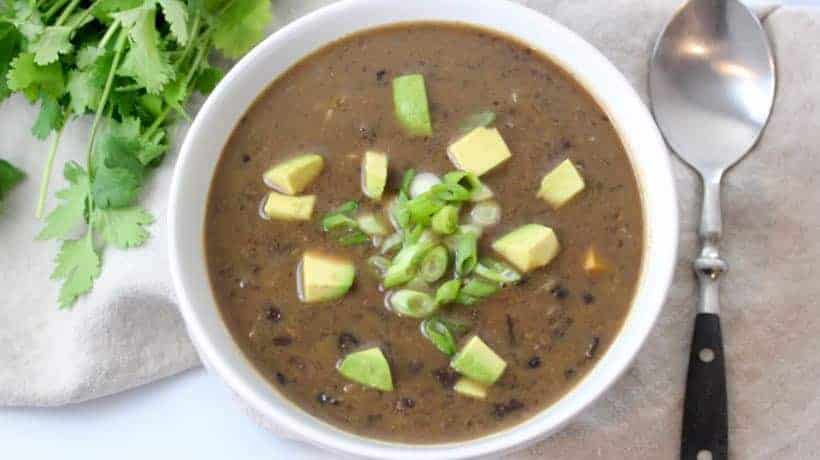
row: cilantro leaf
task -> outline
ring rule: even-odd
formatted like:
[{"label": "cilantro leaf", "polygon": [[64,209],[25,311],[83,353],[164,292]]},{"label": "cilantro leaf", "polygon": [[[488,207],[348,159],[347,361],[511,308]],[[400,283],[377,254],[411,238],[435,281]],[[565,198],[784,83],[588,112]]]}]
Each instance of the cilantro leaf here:
[{"label": "cilantro leaf", "polygon": [[73,30],[70,26],[51,26],[45,28],[30,45],[30,49],[34,51],[35,55],[35,63],[39,65],[46,65],[57,61],[59,55],[69,53],[73,48],[70,42],[70,36]]},{"label": "cilantro leaf", "polygon": [[64,120],[63,110],[57,100],[48,94],[44,94],[41,99],[41,106],[40,111],[31,131],[34,136],[42,140],[47,138],[52,131],[59,131],[62,127]]},{"label": "cilantro leaf", "polygon": [[67,240],[63,242],[56,259],[56,266],[50,278],[57,280],[63,280],[58,300],[61,309],[70,308],[79,296],[90,291],[94,281],[100,274],[100,258],[93,245],[93,233],[89,231],[86,236],[78,240]]},{"label": "cilantro leaf", "polygon": [[128,207],[130,208],[100,210],[95,213],[94,226],[106,242],[122,249],[126,249],[141,246],[148,239],[149,234],[145,227],[154,221],[153,216],[140,207]]},{"label": "cilantro leaf", "polygon": [[157,0],[161,6],[165,20],[169,23],[170,27],[171,33],[178,44],[185,45],[188,40],[188,13],[185,4],[178,0]]},{"label": "cilantro leaf", "polygon": [[21,44],[22,36],[18,33],[14,27],[9,24],[4,24],[0,23],[0,102],[7,98],[11,93],[7,83],[6,75],[8,72],[12,61],[14,57],[19,51]]},{"label": "cilantro leaf", "polygon": [[97,104],[102,92],[102,88],[96,85],[92,71],[86,70],[71,70],[68,76],[67,90],[70,96],[70,103],[71,109],[74,114],[81,115],[85,113],[87,109],[94,110],[97,108]]},{"label": "cilantro leaf", "polygon": [[214,46],[229,58],[237,58],[249,50],[263,38],[265,28],[272,18],[269,0],[245,0],[247,1],[219,2],[210,1],[206,3],[211,12],[219,12],[219,16],[214,18],[213,37]]},{"label": "cilantro leaf", "polygon": [[2,211],[2,201],[4,197],[11,189],[25,178],[25,174],[6,160],[0,159],[0,211]]},{"label": "cilantro leaf", "polygon": [[40,240],[55,239],[64,239],[81,224],[85,221],[87,202],[90,193],[87,173],[76,163],[68,162],[64,170],[64,176],[70,185],[66,188],[56,193],[56,197],[62,202],[46,217],[46,225],[36,238]]},{"label": "cilantro leaf", "polygon": [[222,79],[225,73],[221,69],[214,67],[206,67],[199,73],[195,82],[195,89],[202,94],[206,95],[210,93]]},{"label": "cilantro leaf", "polygon": [[35,57],[33,53],[20,53],[11,63],[11,68],[8,73],[7,78],[8,88],[14,91],[22,91],[30,101],[35,101],[41,92],[58,99],[64,92],[64,82],[62,66],[57,62],[42,66],[35,63]]},{"label": "cilantro leaf", "polygon": [[118,71],[118,75],[131,77],[151,94],[158,94],[162,89],[173,77],[174,71],[168,60],[167,55],[159,48],[160,38],[155,26],[156,9],[155,5],[150,4],[114,14],[128,34],[130,47]]},{"label": "cilantro leaf", "polygon": [[42,32],[44,26],[38,10],[32,7],[29,2],[19,1],[14,1],[13,6],[14,14],[5,20],[14,25],[15,27],[27,40],[32,41]]},{"label": "cilantro leaf", "polygon": [[144,174],[144,166],[139,159],[139,153],[143,145],[138,136],[139,132],[139,122],[129,118],[124,124],[113,124],[97,141],[94,159],[91,192],[94,201],[97,207],[102,209],[111,208],[119,208],[131,205],[137,197]]}]

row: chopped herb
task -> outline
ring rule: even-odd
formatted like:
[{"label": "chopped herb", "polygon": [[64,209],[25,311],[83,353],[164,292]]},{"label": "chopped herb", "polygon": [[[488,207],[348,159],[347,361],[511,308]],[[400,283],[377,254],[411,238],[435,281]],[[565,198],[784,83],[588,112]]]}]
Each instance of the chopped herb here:
[{"label": "chopped herb", "polygon": [[[39,238],[61,240],[52,279],[63,280],[58,300],[61,308],[70,308],[80,296],[90,291],[101,272],[102,251],[105,244],[125,249],[143,245],[154,217],[137,205],[138,194],[151,169],[157,166],[170,146],[170,128],[177,120],[189,118],[183,107],[194,92],[208,93],[223,74],[208,63],[214,49],[230,59],[239,57],[261,40],[271,17],[269,0],[215,0],[190,2],[175,0],[21,1],[0,1],[0,101],[17,92],[41,107],[31,131],[37,139],[51,138],[36,204],[36,216],[43,217],[48,190],[48,183],[64,126],[68,120],[93,112],[85,164],[66,163],[64,168],[69,187],[57,193],[59,204],[49,215]],[[0,171],[0,196],[8,189]],[[85,232],[77,239],[75,229],[85,227]]]},{"label": "chopped herb", "polygon": [[437,318],[430,318],[423,321],[421,325],[422,334],[441,352],[448,356],[453,356],[456,351],[456,345],[453,333],[445,322]]},{"label": "chopped herb", "polygon": [[456,235],[455,240],[455,263],[454,261],[455,272],[458,277],[464,277],[473,271],[477,263],[477,235],[468,232]]},{"label": "chopped herb", "polygon": [[450,280],[440,285],[436,292],[435,298],[436,304],[443,305],[453,302],[457,299],[461,284],[461,280]]},{"label": "chopped herb", "polygon": [[459,127],[459,131],[463,134],[467,134],[474,129],[480,127],[485,127],[490,125],[496,120],[496,114],[492,111],[481,111],[469,116],[462,121]]},{"label": "chopped herb", "polygon": [[5,195],[16,185],[24,179],[25,175],[24,173],[12,165],[7,160],[0,159],[0,212],[2,212],[2,205]]}]

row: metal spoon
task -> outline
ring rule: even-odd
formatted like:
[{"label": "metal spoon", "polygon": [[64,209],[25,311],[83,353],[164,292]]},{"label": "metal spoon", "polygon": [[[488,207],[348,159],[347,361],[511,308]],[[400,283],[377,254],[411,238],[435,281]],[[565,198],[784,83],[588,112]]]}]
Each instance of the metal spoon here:
[{"label": "metal spoon", "polygon": [[649,87],[653,112],[663,134],[671,148],[702,176],[703,184],[703,203],[699,232],[703,248],[693,264],[701,287],[686,384],[681,445],[681,460],[728,459],[728,423],[725,366],[719,317],[719,280],[729,266],[720,256],[718,246],[722,230],[720,203],[720,185],[723,174],[755,145],[770,116],[775,93],[775,64],[766,34],[757,17],[738,0],[690,0],[676,13],[659,38],[653,54],[650,69]]}]

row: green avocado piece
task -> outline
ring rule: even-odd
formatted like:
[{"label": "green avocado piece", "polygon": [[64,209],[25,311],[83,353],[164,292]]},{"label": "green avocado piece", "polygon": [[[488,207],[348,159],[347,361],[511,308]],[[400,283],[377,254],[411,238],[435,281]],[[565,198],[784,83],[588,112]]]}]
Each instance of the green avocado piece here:
[{"label": "green avocado piece", "polygon": [[461,377],[454,386],[453,389],[458,393],[462,395],[478,399],[485,399],[487,394],[487,388],[482,384],[473,380],[463,377]]},{"label": "green avocado piece", "polygon": [[365,386],[383,391],[393,391],[393,386],[392,379],[389,365],[386,359],[378,347],[375,347],[352,353],[346,356],[338,365],[338,371],[346,378],[350,380],[361,384]]},{"label": "green avocado piece", "polygon": [[301,276],[301,285],[300,294],[301,300],[307,303],[319,302],[337,299],[345,295],[353,284],[355,277],[355,269],[353,264],[349,261],[315,252],[305,252],[302,257],[300,268]]},{"label": "green avocado piece", "polygon": [[537,196],[548,202],[554,209],[558,209],[584,190],[585,186],[584,180],[572,162],[568,159],[566,159],[543,178]]},{"label": "green avocado piece", "polygon": [[457,354],[453,358],[450,364],[457,372],[479,383],[486,385],[492,385],[503,373],[506,367],[506,362],[501,358],[477,336],[473,336]]},{"label": "green avocado piece", "polygon": [[492,248],[503,256],[521,272],[527,272],[544,266],[554,259],[560,250],[560,244],[554,232],[551,228],[538,224],[526,224],[503,236],[492,244]]},{"label": "green avocado piece", "polygon": [[380,200],[384,191],[387,179],[388,169],[388,159],[386,155],[382,153],[374,151],[366,151],[362,165],[362,186],[364,194],[370,198],[376,200]]},{"label": "green avocado piece", "polygon": [[302,192],[322,171],[324,164],[324,159],[320,155],[314,154],[305,154],[293,158],[279,164],[269,169],[264,173],[263,178],[264,182],[269,186],[279,191],[288,195],[295,195]]},{"label": "green avocado piece", "polygon": [[393,80],[393,96],[396,116],[399,122],[411,136],[420,137],[433,135],[424,77],[419,74],[412,74],[398,77]]}]

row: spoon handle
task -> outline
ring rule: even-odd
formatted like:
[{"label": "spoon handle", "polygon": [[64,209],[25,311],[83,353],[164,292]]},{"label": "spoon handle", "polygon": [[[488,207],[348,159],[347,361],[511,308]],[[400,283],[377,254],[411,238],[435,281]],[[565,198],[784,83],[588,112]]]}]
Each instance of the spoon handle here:
[{"label": "spoon handle", "polygon": [[703,197],[701,225],[699,231],[702,242],[701,253],[693,264],[700,287],[698,308],[690,355],[686,386],[681,444],[681,460],[726,460],[728,456],[728,417],[725,360],[719,313],[719,286],[721,275],[728,270],[728,265],[720,256],[718,246],[722,231],[720,203],[720,192],[721,172],[710,176],[703,175]]},{"label": "spoon handle", "polygon": [[[724,357],[719,315],[711,313],[699,313],[696,318],[687,377],[684,409],[681,454],[681,460],[726,460],[728,456],[728,432],[727,399]],[[711,456],[699,453],[703,451],[709,451]]]}]

